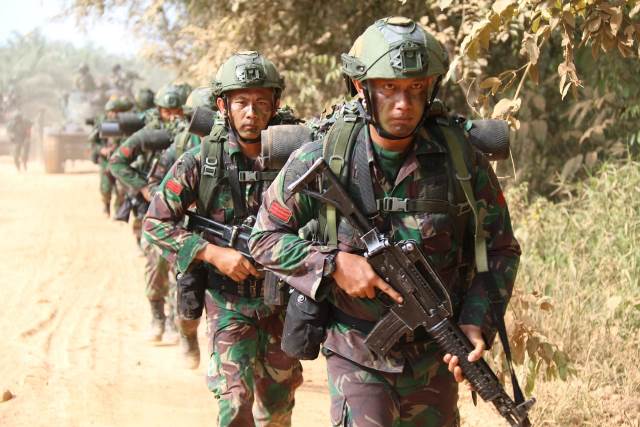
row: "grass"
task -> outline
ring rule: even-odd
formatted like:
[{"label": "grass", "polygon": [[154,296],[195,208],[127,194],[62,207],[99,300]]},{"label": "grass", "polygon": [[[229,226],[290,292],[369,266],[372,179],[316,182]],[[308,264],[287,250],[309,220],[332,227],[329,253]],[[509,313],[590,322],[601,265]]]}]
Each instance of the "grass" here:
[{"label": "grass", "polygon": [[[510,332],[516,336],[515,350],[521,357],[521,372],[527,375],[538,401],[532,413],[532,422],[538,426],[640,426],[640,163],[630,161],[622,163],[606,163],[592,176],[574,187],[566,200],[555,204],[543,198],[527,201],[525,186],[512,188],[508,193],[512,218],[523,252],[516,288],[509,315]],[[569,367],[562,359],[564,353],[569,358]],[[560,360],[554,360],[554,353],[560,354]]]}]

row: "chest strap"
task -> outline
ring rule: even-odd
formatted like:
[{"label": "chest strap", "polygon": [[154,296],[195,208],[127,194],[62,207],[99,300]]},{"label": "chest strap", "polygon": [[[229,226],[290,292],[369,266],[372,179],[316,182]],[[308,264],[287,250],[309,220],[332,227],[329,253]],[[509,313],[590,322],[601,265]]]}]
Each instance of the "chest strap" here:
[{"label": "chest strap", "polygon": [[272,181],[274,181],[279,172],[272,171],[239,171],[238,173],[239,181],[243,183],[248,182]]},{"label": "chest strap", "polygon": [[388,197],[376,200],[378,211],[385,213],[410,212],[441,213],[449,213],[455,216],[463,215],[470,211],[470,206],[467,202],[458,205],[452,204],[445,200],[427,199],[416,199]]}]

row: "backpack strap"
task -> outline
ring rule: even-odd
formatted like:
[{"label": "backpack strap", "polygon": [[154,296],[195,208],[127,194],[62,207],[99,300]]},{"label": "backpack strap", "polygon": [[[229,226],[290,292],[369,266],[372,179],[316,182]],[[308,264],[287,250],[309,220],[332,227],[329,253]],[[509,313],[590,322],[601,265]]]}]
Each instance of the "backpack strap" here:
[{"label": "backpack strap", "polygon": [[[350,104],[345,107],[345,112],[336,122],[331,128],[324,140],[323,149],[323,157],[334,174],[339,177],[341,182],[346,185],[348,180],[350,168],[351,155],[355,142],[360,131],[364,125],[364,121],[355,108],[351,108]],[[326,204],[322,204],[318,221],[320,234],[326,244],[333,246],[337,246],[337,210],[333,206]]]},{"label": "backpack strap", "polygon": [[202,140],[200,149],[201,157],[201,164],[200,181],[196,203],[197,210],[200,214],[207,215],[210,211],[212,206],[214,193],[216,188],[225,176],[225,170],[223,166],[223,159],[224,143],[228,137],[223,123],[215,125],[210,135]]}]

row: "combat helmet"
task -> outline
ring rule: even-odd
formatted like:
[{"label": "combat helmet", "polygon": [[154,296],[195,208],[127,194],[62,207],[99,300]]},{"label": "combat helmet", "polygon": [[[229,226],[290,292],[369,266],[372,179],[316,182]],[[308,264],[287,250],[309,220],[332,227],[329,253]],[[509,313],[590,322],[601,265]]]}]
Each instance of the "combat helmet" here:
[{"label": "combat helmet", "polygon": [[280,74],[273,63],[256,51],[243,51],[234,54],[221,65],[217,72],[212,84],[213,94],[218,97],[231,90],[249,88],[273,88],[276,98],[279,98],[285,87],[284,79]]},{"label": "combat helmet", "polygon": [[368,86],[366,82],[370,79],[397,79],[431,77],[436,77],[425,110],[425,116],[436,95],[442,79],[448,68],[448,61],[444,49],[434,36],[413,20],[403,17],[389,17],[378,20],[365,30],[363,34],[358,37],[348,54],[341,54],[342,70],[349,92],[353,97],[357,93],[352,80],[363,82],[368,119],[382,135],[391,139],[399,139],[388,134],[375,122]]},{"label": "combat helmet", "polygon": [[212,88],[208,86],[203,86],[194,89],[189,95],[186,101],[184,106],[185,114],[189,115],[199,107],[206,107],[210,109],[216,109],[212,92]]},{"label": "combat helmet", "polygon": [[188,97],[193,90],[193,87],[188,83],[174,83],[174,85],[178,92],[180,96],[181,101],[181,105],[185,104]]},{"label": "combat helmet", "polygon": [[129,110],[133,108],[133,103],[129,98],[125,97],[121,97],[113,96],[107,102],[104,108],[107,112],[111,111],[118,112],[124,112]]},{"label": "combat helmet", "polygon": [[180,92],[175,85],[165,85],[159,89],[154,98],[154,102],[157,107],[173,109],[174,108],[181,108],[183,104]]},{"label": "combat helmet", "polygon": [[138,108],[142,111],[149,109],[154,107],[154,94],[152,90],[148,88],[142,88],[137,91],[135,97],[135,101]]}]

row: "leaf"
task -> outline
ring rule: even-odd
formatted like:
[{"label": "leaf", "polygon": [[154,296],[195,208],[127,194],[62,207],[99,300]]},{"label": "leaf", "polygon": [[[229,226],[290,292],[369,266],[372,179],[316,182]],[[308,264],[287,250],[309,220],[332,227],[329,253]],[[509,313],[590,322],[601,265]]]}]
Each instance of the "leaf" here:
[{"label": "leaf", "polygon": [[551,297],[547,296],[543,296],[538,302],[540,309],[544,311],[551,311],[553,308]]},{"label": "leaf", "polygon": [[546,108],[546,103],[545,99],[542,95],[536,94],[535,94],[532,99],[533,104],[539,111],[544,112]]},{"label": "leaf", "polygon": [[538,337],[534,336],[530,336],[527,341],[526,346],[526,351],[530,358],[534,357],[536,352],[538,349],[540,343],[540,339]]},{"label": "leaf", "polygon": [[567,356],[565,352],[559,350],[554,352],[553,359],[556,365],[558,370],[558,374],[561,380],[566,381],[568,377],[569,371],[569,361]]},{"label": "leaf", "polygon": [[494,12],[499,15],[502,15],[508,8],[516,6],[515,5],[515,1],[513,0],[498,0],[493,3],[492,8],[493,12]]},{"label": "leaf", "polygon": [[522,53],[526,53],[530,61],[533,65],[537,64],[539,56],[539,49],[537,43],[537,38],[531,34],[524,34],[524,39],[522,48],[520,52]]},{"label": "leaf", "polygon": [[537,85],[539,84],[539,71],[537,63],[536,65],[534,65],[530,66],[529,71],[529,76],[533,82]]},{"label": "leaf", "polygon": [[504,98],[499,101],[494,108],[492,115],[492,118],[499,118],[504,117],[515,112],[519,110],[521,102],[520,98],[516,99],[515,101],[510,99]]},{"label": "leaf", "polygon": [[481,82],[478,86],[482,89],[488,89],[501,84],[501,80],[499,78],[495,77],[489,77]]}]

